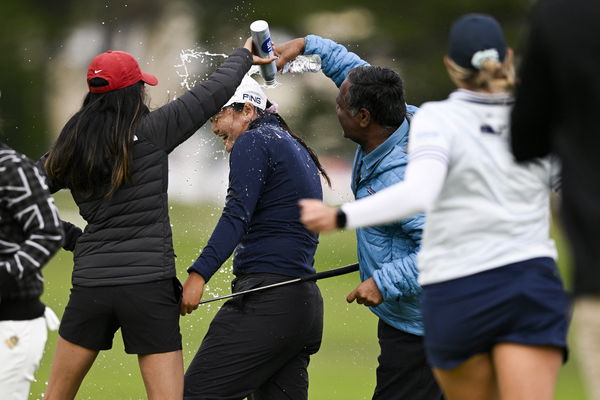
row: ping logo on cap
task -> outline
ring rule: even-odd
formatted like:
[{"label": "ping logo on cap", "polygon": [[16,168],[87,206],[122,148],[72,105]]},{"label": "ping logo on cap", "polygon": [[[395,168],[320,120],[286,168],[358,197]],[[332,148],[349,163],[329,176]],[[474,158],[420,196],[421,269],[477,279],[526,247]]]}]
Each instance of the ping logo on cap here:
[{"label": "ping logo on cap", "polygon": [[248,102],[261,109],[264,110],[267,102],[267,98],[257,82],[251,77],[246,74],[232,97],[227,101],[223,107],[236,103],[244,103]]},{"label": "ping logo on cap", "polygon": [[243,101],[244,100],[247,100],[255,103],[261,105],[262,100],[260,97],[254,96],[250,94],[246,93],[245,92],[242,96]]}]

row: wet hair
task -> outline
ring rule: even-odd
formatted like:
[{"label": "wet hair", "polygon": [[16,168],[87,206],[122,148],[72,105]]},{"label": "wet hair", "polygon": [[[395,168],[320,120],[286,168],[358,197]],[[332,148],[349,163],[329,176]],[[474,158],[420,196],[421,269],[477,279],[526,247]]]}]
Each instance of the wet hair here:
[{"label": "wet hair", "polygon": [[[275,116],[280,126],[285,130],[299,143],[306,149],[308,153],[320,172],[323,177],[326,181],[329,187],[331,187],[331,181],[328,175],[318,159],[318,157],[312,148],[311,148],[305,143],[303,139],[298,136],[293,132],[280,114],[276,113],[271,113],[269,114]],[[242,111],[245,103],[233,103],[229,106],[238,113]],[[265,111],[254,106],[255,111],[259,118],[265,115]],[[273,105],[268,99],[267,102],[266,107],[267,109]]]},{"label": "wet hair", "polygon": [[404,96],[403,81],[397,73],[388,68],[376,66],[359,66],[351,70],[348,74],[346,78],[351,84],[347,93],[345,100],[348,105],[350,113],[354,116],[362,107],[369,111],[371,119],[382,127],[396,129],[401,125],[404,120],[406,112],[406,104]]},{"label": "wet hair", "polygon": [[[125,88],[99,94],[88,92],[79,111],[68,120],[51,149],[45,162],[45,166],[50,179],[86,198],[95,197],[111,197],[120,186],[131,181],[132,147],[135,130],[142,116],[148,112],[145,90],[142,81]],[[91,86],[103,86],[109,83],[101,78],[94,78],[89,82]]]},{"label": "wet hair", "polygon": [[464,68],[455,63],[452,59],[448,58],[447,69],[451,80],[458,86],[464,86],[468,89],[476,91],[484,90],[488,90],[493,93],[512,93],[515,86],[515,72],[512,62],[508,61],[502,62],[495,60],[485,60],[479,70]]}]

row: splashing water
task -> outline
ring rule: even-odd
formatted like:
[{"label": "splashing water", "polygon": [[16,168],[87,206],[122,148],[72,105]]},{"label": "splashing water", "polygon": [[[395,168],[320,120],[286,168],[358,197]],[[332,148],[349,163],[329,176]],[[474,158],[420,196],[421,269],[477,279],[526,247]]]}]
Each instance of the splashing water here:
[{"label": "splashing water", "polygon": [[[180,64],[175,65],[176,72],[182,80],[180,86],[188,90],[196,84],[197,79],[193,79],[190,73],[188,66],[194,60],[198,59],[201,64],[207,64],[212,67],[215,63],[214,58],[226,59],[229,55],[221,53],[213,53],[206,51],[200,51],[193,49],[182,49],[180,53]],[[321,58],[317,55],[299,55],[296,59],[292,60],[285,64],[278,74],[312,72],[317,72],[321,70]],[[251,76],[260,75],[260,66],[256,65],[252,65],[248,73]],[[260,85],[264,88],[273,88],[279,86],[279,82],[275,81],[273,85]]]},{"label": "splashing water", "polygon": [[[221,59],[226,59],[229,55],[221,53],[212,53],[208,51],[200,51],[193,49],[182,49],[179,56],[181,63],[175,65],[177,75],[182,79],[180,86],[188,90],[192,88],[196,84],[198,79],[190,71],[190,67],[193,61],[197,60],[202,64],[206,64],[209,66],[213,66],[217,61],[221,61]],[[248,73],[251,76],[260,75],[260,67],[257,65],[252,65]],[[265,87],[274,87],[273,85],[269,86],[262,85]],[[216,57],[220,60],[215,60]],[[209,75],[206,73],[205,77]]]},{"label": "splashing water", "polygon": [[188,66],[194,60],[199,59],[200,63],[204,64],[209,59],[209,65],[213,65],[213,59],[218,58],[226,59],[229,55],[220,53],[213,53],[206,51],[198,51],[194,49],[182,49],[179,56],[181,63],[175,65],[177,75],[182,79],[180,86],[188,90],[192,88],[196,84],[197,80],[191,76]]}]

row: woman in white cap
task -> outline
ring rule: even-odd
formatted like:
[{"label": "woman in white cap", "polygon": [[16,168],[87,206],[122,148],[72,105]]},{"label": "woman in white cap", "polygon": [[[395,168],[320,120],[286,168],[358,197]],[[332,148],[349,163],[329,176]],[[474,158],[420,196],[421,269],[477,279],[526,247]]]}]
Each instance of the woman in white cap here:
[{"label": "woman in white cap", "polygon": [[[73,287],[63,316],[49,383],[44,398],[48,400],[73,399],[82,381],[100,351],[111,348],[114,333],[120,328],[127,353],[138,355],[139,365],[149,399],[181,399],[183,392],[183,365],[179,315],[181,288],[176,276],[172,239],[167,202],[168,154],[200,128],[228,99],[252,64],[251,39],[241,49],[235,50],[209,78],[175,100],[150,113],[145,103],[145,84],[157,85],[156,77],[141,71],[137,62],[130,54],[118,50],[99,54],[90,64],[87,76],[89,91],[80,110],[67,122],[45,160],[51,190],[69,189],[87,225],[83,232],[72,226],[68,229],[65,247],[74,251]],[[256,58],[257,63],[265,62]]]},{"label": "woman in white cap", "polygon": [[[328,179],[316,156],[298,136],[294,135],[253,78],[245,77],[233,96],[211,120],[213,132],[223,139],[226,151],[230,153],[229,187],[225,207],[214,232],[198,258],[188,270],[189,276],[184,285],[181,311],[183,315],[196,309],[203,293],[205,284],[234,251],[232,292],[237,292],[272,284],[314,273],[314,255],[319,240],[300,223],[297,202],[303,197],[322,198],[320,173]],[[215,316],[197,354],[185,374],[185,399],[243,399],[250,395],[252,399],[307,399],[309,357],[318,351],[321,342],[323,323],[323,307],[321,294],[315,282],[304,282],[240,296],[225,303]]]},{"label": "woman in white cap", "polygon": [[421,251],[418,257],[423,297],[422,307],[425,327],[425,343],[428,359],[447,399],[552,399],[559,368],[567,353],[568,301],[555,264],[556,252],[554,243],[549,237],[549,196],[557,171],[551,159],[540,159],[528,164],[515,164],[509,149],[509,115],[513,99],[514,76],[511,50],[507,48],[501,28],[495,19],[485,15],[469,14],[455,21],[450,31],[449,54],[444,60],[449,75],[458,88],[446,101],[425,103],[413,119],[409,142],[409,162],[404,181],[373,196],[335,209],[314,200],[301,201],[302,221],[312,231],[325,231],[337,228],[354,228],[385,223],[427,210]]}]

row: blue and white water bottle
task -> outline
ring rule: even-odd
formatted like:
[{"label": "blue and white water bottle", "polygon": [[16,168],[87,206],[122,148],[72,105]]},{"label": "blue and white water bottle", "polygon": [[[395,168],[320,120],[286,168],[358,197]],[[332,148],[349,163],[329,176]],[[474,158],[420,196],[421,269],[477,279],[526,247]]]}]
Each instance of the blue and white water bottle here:
[{"label": "blue and white water bottle", "polygon": [[[274,56],[273,48],[267,21],[261,20],[256,20],[250,26],[251,34],[256,51],[261,58],[268,58]],[[274,60],[273,62],[264,65],[260,65],[261,74],[264,80],[266,85],[271,86],[275,85],[275,78],[277,70],[276,63]]]}]

